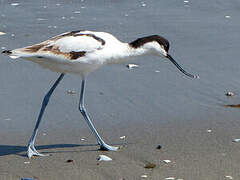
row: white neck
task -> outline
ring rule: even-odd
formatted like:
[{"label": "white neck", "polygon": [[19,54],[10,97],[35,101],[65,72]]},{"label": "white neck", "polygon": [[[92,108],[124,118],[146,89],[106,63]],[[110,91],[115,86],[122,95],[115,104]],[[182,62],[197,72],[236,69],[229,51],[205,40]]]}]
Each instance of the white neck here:
[{"label": "white neck", "polygon": [[107,63],[112,64],[117,64],[124,63],[135,57],[141,56],[144,55],[149,54],[149,50],[148,50],[143,47],[135,48],[131,47],[128,43],[122,43],[116,48],[111,50],[114,52],[110,58],[109,59]]}]

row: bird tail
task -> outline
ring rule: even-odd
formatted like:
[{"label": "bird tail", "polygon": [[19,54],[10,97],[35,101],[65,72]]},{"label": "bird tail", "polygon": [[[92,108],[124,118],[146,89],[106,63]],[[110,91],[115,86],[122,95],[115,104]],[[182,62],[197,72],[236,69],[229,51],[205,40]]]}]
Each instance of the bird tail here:
[{"label": "bird tail", "polygon": [[20,56],[15,53],[14,50],[5,50],[1,52],[3,53],[2,54],[6,55],[13,59],[19,58]]},{"label": "bird tail", "polygon": [[32,53],[27,53],[29,52],[24,51],[24,48],[20,48],[18,49],[10,50],[6,50],[2,51],[2,54],[6,55],[13,59],[21,58],[25,58],[29,57],[33,55]]},{"label": "bird tail", "polygon": [[3,53],[1,54],[10,55],[12,53],[11,50],[5,50],[1,52]]}]

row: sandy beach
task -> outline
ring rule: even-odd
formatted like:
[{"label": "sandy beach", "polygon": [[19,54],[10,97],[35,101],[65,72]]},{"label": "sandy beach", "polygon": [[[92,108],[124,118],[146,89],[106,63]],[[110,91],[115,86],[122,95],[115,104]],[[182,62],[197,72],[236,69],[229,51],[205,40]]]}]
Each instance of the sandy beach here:
[{"label": "sandy beach", "polygon": [[[239,37],[240,21],[239,2],[231,1],[170,1],[156,0],[142,1],[136,0],[130,1],[91,1],[85,0],[61,1],[14,1],[0,0],[0,36],[0,46],[1,50],[18,48],[40,42],[64,32],[82,29],[111,32],[123,42],[130,42],[140,37],[155,34],[165,37],[170,41],[170,48],[169,53],[189,72],[200,75],[200,79],[190,79],[182,74],[166,59],[148,56],[131,61],[140,67],[129,70],[125,64],[107,66],[94,72],[87,78],[86,101],[86,107],[97,129],[107,143],[120,146],[120,150],[116,152],[99,151],[96,140],[78,110],[78,104],[81,78],[76,75],[66,75],[54,93],[42,121],[36,142],[36,148],[42,153],[48,153],[52,156],[28,159],[26,155],[27,144],[33,130],[43,97],[50,87],[58,77],[57,73],[41,68],[37,65],[23,60],[12,60],[1,54],[0,70],[0,180],[19,180],[23,178],[32,178],[36,180],[142,180],[221,180],[240,179],[240,139],[240,109],[224,106],[231,104],[240,104]],[[107,155],[113,160],[106,162],[96,160],[100,155]],[[145,168],[148,163],[156,164],[155,168]],[[235,95],[230,97],[224,94],[230,91]],[[77,93],[68,94],[69,90]],[[156,149],[160,144],[162,149]]]}]

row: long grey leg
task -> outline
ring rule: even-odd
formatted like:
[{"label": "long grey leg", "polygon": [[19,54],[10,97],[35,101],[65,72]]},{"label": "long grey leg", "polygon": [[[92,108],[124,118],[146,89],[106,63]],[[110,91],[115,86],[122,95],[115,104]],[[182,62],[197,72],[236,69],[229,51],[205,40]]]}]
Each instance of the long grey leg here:
[{"label": "long grey leg", "polygon": [[117,147],[111,146],[105,143],[99,135],[93,124],[90,119],[86,111],[86,108],[84,106],[84,101],[85,85],[85,79],[82,80],[81,89],[79,105],[79,110],[86,121],[92,132],[93,132],[97,139],[99,146],[100,144],[100,149],[105,150],[115,151],[119,148]]},{"label": "long grey leg", "polygon": [[64,76],[64,73],[61,73],[61,74],[54,84],[45,96],[43,100],[41,109],[38,117],[37,122],[34,129],[33,133],[29,141],[27,154],[30,159],[33,155],[36,156],[46,156],[46,155],[38,153],[34,146],[35,141],[38,130],[39,125],[41,121],[43,115],[46,107],[48,104],[50,98],[53,92],[57,86]]}]

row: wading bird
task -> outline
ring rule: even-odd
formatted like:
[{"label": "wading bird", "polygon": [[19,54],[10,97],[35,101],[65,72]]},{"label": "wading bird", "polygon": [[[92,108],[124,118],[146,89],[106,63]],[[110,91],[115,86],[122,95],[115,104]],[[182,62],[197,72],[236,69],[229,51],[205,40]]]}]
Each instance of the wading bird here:
[{"label": "wading bird", "polygon": [[82,79],[79,106],[79,110],[97,139],[97,141],[101,149],[106,150],[116,151],[118,147],[111,146],[105,143],[98,133],[90,119],[84,106],[84,97],[86,77],[90,73],[107,64],[115,64],[127,62],[132,57],[136,57],[144,55],[153,55],[167,58],[184,74],[192,78],[198,78],[182,69],[180,65],[168,54],[169,46],[169,41],[158,35],[154,35],[140,38],[130,43],[124,43],[118,40],[117,38],[110,34],[105,32],[83,31],[74,31],[61,34],[38,44],[12,50],[4,50],[2,53],[9,56],[14,59],[17,58],[22,58],[38,64],[43,68],[47,68],[55,72],[61,73],[59,77],[45,96],[43,100],[41,109],[32,135],[29,141],[27,153],[28,157],[37,156],[47,156],[37,151],[34,145],[39,126],[46,107],[53,92],[66,73],[72,73],[80,75]]}]

